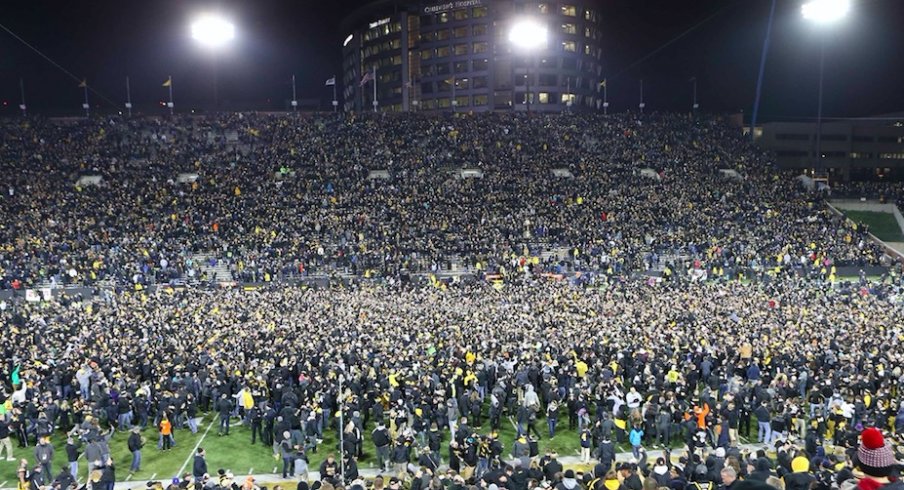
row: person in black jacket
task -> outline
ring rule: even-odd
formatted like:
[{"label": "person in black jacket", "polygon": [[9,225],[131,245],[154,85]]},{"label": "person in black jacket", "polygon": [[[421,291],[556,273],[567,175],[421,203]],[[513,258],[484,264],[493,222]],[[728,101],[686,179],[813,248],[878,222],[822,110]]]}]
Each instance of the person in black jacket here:
[{"label": "person in black jacket", "polygon": [[217,409],[219,416],[219,424],[218,435],[229,435],[231,413],[233,409],[233,404],[225,392],[221,397],[217,404]]},{"label": "person in black jacket", "polygon": [[194,457],[193,464],[192,475],[196,481],[201,481],[204,475],[208,473],[208,470],[205,456],[207,456],[203,448],[199,447]]},{"label": "person in black jacket", "polygon": [[130,473],[137,473],[140,469],[142,455],[141,451],[144,443],[140,434],[140,428],[137,426],[131,430],[131,433],[127,441],[128,449],[132,455],[132,460],[130,468]]}]

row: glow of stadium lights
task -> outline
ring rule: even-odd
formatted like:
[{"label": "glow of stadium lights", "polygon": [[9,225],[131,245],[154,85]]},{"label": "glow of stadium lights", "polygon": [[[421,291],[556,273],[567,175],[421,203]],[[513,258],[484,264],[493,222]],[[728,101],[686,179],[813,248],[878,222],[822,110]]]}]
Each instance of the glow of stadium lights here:
[{"label": "glow of stadium lights", "polygon": [[235,26],[230,22],[224,18],[216,15],[207,14],[199,17],[191,24],[191,36],[200,44],[206,47],[213,48],[217,48],[226,44],[235,37]]},{"label": "glow of stadium lights", "polygon": [[515,23],[512,27],[509,33],[509,41],[516,47],[527,50],[533,50],[547,45],[548,35],[548,31],[546,27],[535,20],[529,19],[523,19]]},{"label": "glow of stadium lights", "polygon": [[802,16],[807,20],[819,25],[832,24],[844,18],[849,12],[851,8],[851,4],[850,0],[810,0],[802,5],[801,10]]}]

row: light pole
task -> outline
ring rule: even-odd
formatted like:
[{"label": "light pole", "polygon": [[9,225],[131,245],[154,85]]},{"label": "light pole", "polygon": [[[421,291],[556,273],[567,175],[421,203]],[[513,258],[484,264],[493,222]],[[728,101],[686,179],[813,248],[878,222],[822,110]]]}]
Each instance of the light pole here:
[{"label": "light pole", "polygon": [[235,36],[235,26],[228,20],[220,16],[212,14],[207,14],[198,17],[191,25],[191,36],[196,42],[211,53],[213,65],[213,82],[214,110],[216,110],[218,105],[218,77],[217,68],[218,54]]},{"label": "light pole", "polygon": [[515,22],[509,32],[509,40],[513,47],[525,54],[528,59],[526,74],[526,95],[525,102],[528,115],[530,112],[530,101],[531,97],[530,86],[530,65],[532,60],[527,56],[535,53],[538,50],[546,47],[548,39],[548,30],[546,26],[533,19],[525,18]]},{"label": "light pole", "polygon": [[818,100],[816,134],[816,159],[815,170],[818,177],[823,173],[822,151],[821,147],[823,92],[823,83],[826,35],[824,29],[831,25],[835,24],[845,17],[850,11],[850,0],[810,0],[802,5],[801,12],[804,19],[816,25],[823,30],[819,33],[820,51],[818,85]]}]

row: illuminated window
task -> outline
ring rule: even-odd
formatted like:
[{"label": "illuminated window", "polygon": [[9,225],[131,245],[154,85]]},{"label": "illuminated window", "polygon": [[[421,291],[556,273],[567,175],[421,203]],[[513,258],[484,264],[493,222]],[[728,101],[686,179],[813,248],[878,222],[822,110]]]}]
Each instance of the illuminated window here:
[{"label": "illuminated window", "polygon": [[573,35],[577,33],[577,28],[575,24],[571,23],[564,23],[566,24],[562,24],[562,29],[563,33]]},{"label": "illuminated window", "polygon": [[451,48],[448,46],[443,46],[436,49],[436,57],[441,58],[450,56],[451,52]]},{"label": "illuminated window", "polygon": [[469,11],[466,9],[462,9],[455,11],[453,15],[455,20],[465,20],[469,18]]},{"label": "illuminated window", "polygon": [[453,36],[454,38],[458,38],[467,37],[468,35],[468,30],[469,30],[467,26],[463,26],[453,29]]},{"label": "illuminated window", "polygon": [[473,35],[476,36],[481,36],[486,35],[487,31],[487,26],[488,25],[484,24],[473,25]]},{"label": "illuminated window", "polygon": [[563,104],[567,104],[570,102],[574,105],[576,98],[575,94],[567,94],[563,93],[562,95],[561,93],[561,103]]},{"label": "illuminated window", "polygon": [[486,42],[477,42],[473,43],[473,53],[476,54],[484,53],[488,51],[488,43]]},{"label": "illuminated window", "polygon": [[540,104],[548,104],[550,100],[550,94],[546,92],[542,92],[538,93],[538,100]]},{"label": "illuminated window", "polygon": [[561,14],[565,16],[576,17],[577,15],[577,10],[575,6],[569,5],[564,5],[562,6],[561,7]]},{"label": "illuminated window", "polygon": [[485,7],[476,7],[472,9],[472,17],[475,18],[481,18],[486,16],[487,14],[487,8]]},{"label": "illuminated window", "polygon": [[449,98],[440,98],[442,99],[437,99],[437,107],[440,108],[447,108],[451,107],[451,102]]},{"label": "illuminated window", "polygon": [[584,34],[585,38],[590,38],[591,36],[591,30],[589,27],[585,27]]},{"label": "illuminated window", "polygon": [[431,110],[435,109],[436,105],[436,101],[434,100],[425,100],[421,102],[421,106],[426,110]]},{"label": "illuminated window", "polygon": [[432,58],[433,56],[433,50],[422,50],[421,53],[421,60],[428,60]]},{"label": "illuminated window", "polygon": [[566,52],[576,52],[577,48],[576,42],[572,41],[563,41],[562,44],[563,50]]},{"label": "illuminated window", "polygon": [[592,49],[590,45],[585,45],[584,48],[584,54],[587,55],[591,55],[591,49]]},{"label": "illuminated window", "polygon": [[904,159],[904,153],[879,153],[879,159],[892,159],[899,160]]},{"label": "illuminated window", "polygon": [[396,55],[392,57],[392,65],[397,66],[397,65],[401,65],[402,61],[402,59],[401,55]]},{"label": "illuminated window", "polygon": [[473,97],[473,105],[476,106],[486,106],[488,102],[488,99],[486,95],[477,95]]},{"label": "illuminated window", "polygon": [[447,40],[450,38],[450,33],[448,29],[444,29],[436,32],[436,40],[442,41]]},{"label": "illuminated window", "polygon": [[464,95],[466,96],[456,96],[454,100],[455,100],[457,107],[466,107],[470,105],[470,96]]},{"label": "illuminated window", "polygon": [[445,13],[439,13],[437,17],[438,23],[445,23],[449,22],[450,19],[448,13],[443,12]]},{"label": "illuminated window", "polygon": [[457,55],[464,55],[468,54],[468,45],[466,44],[456,44],[454,47],[454,54]]}]

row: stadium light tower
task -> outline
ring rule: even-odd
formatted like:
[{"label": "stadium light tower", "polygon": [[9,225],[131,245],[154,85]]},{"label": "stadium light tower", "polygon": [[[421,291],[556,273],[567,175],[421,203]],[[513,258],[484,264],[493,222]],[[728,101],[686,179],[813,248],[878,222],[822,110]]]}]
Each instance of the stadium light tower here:
[{"label": "stadium light tower", "polygon": [[[548,40],[548,30],[546,26],[533,19],[522,19],[517,21],[513,24],[509,33],[509,40],[516,49],[528,55],[532,55],[541,49],[546,47]],[[530,101],[531,97],[530,84],[530,63],[528,61],[526,75],[526,110],[530,114]]]},{"label": "stadium light tower", "polygon": [[818,86],[818,102],[816,136],[816,174],[823,174],[823,164],[821,144],[822,130],[823,81],[825,54],[826,30],[846,17],[851,9],[851,0],[809,0],[801,6],[801,14],[805,20],[817,26],[820,30],[820,52]]},{"label": "stadium light tower", "polygon": [[204,14],[197,17],[192,23],[190,27],[192,38],[201,46],[211,52],[213,67],[213,82],[214,110],[218,109],[218,91],[217,58],[218,53],[224,49],[235,37],[235,27],[233,23],[221,16],[213,14]]}]

